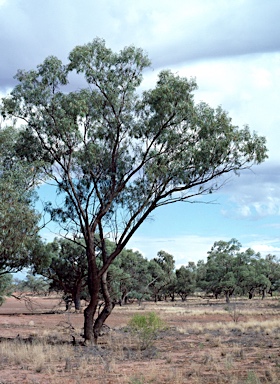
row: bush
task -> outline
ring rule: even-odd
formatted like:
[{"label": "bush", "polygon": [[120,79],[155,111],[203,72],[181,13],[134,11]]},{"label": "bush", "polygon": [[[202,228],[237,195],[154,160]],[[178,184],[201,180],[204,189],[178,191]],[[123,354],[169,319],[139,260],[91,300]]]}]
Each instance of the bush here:
[{"label": "bush", "polygon": [[129,322],[129,326],[132,333],[138,337],[139,341],[139,346],[141,350],[146,349],[152,345],[157,336],[159,332],[165,328],[164,322],[160,318],[158,315],[152,312],[145,314],[135,314]]}]

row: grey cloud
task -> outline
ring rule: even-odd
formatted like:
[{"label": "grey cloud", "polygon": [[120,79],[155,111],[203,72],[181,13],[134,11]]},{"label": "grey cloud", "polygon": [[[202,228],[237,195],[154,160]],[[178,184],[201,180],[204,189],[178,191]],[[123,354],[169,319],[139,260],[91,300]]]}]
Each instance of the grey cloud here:
[{"label": "grey cloud", "polygon": [[256,167],[251,170],[243,171],[238,178],[232,178],[229,183],[225,184],[222,193],[228,196],[228,199],[232,204],[227,207],[223,212],[224,215],[237,218],[242,218],[242,217],[254,219],[267,216],[280,215],[280,168],[278,164],[268,161],[268,162]]},{"label": "grey cloud", "polygon": [[280,50],[280,25],[278,20],[280,12],[280,3],[276,1],[267,2],[255,0],[256,1],[236,2],[223,2],[220,7],[213,6],[207,15],[199,16],[195,19],[191,20],[182,30],[180,40],[168,42],[166,46],[160,46],[157,51],[158,57],[154,60],[158,66],[164,65],[167,61],[171,64],[182,62],[187,62],[197,60],[205,60],[213,58],[227,57],[265,52],[274,52]]},{"label": "grey cloud", "polygon": [[100,2],[85,0],[76,1],[72,0],[50,0],[46,2],[35,0],[23,1],[16,0],[4,2],[0,9],[0,45],[2,58],[0,62],[0,90],[4,92],[14,85],[13,77],[18,68],[30,69],[36,66],[47,56],[53,54],[65,60],[69,52],[75,45],[87,43],[97,36],[104,37],[109,45],[114,49],[119,49],[125,45],[134,44],[145,49],[153,61],[154,68],[195,60],[263,52],[279,51],[280,47],[280,24],[277,19],[280,12],[280,4],[278,0],[263,1],[257,0],[227,2],[219,0],[208,2],[204,0],[191,0],[157,1],[149,2],[145,0],[138,3],[129,1],[107,0]]}]

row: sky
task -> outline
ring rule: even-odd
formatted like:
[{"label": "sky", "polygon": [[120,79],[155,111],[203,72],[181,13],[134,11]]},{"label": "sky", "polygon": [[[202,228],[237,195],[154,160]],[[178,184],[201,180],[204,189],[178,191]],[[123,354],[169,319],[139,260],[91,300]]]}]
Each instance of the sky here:
[{"label": "sky", "polygon": [[[215,241],[237,239],[245,249],[250,247],[264,256],[270,253],[280,257],[280,113],[280,0],[274,0],[116,0],[0,0],[0,97],[7,95],[16,83],[13,77],[18,69],[32,70],[49,55],[55,55],[66,63],[69,52],[77,45],[83,45],[98,37],[104,38],[108,47],[117,51],[131,44],[143,48],[152,61],[152,68],[145,72],[141,89],[153,88],[160,70],[169,69],[182,76],[195,77],[199,88],[195,93],[195,101],[204,101],[213,107],[222,106],[233,119],[233,123],[241,127],[248,124],[251,130],[266,137],[269,157],[262,165],[256,166],[251,170],[232,177],[226,185],[209,199],[195,203],[184,202],[160,208],[138,231],[129,243],[129,247],[138,250],[148,259],[156,257],[158,251],[164,250],[174,256],[177,266],[205,258]],[[45,228],[42,236],[48,240],[54,235]],[[41,199],[48,198],[48,191],[46,187],[41,189]]]}]

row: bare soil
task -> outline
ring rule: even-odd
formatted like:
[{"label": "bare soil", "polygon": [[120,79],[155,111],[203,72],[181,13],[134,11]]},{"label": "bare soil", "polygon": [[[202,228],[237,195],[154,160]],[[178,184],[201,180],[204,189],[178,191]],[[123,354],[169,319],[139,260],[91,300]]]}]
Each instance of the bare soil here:
[{"label": "bare soil", "polygon": [[[155,383],[162,384],[166,383],[211,384],[218,383],[241,384],[280,383],[280,298],[253,299],[255,300],[239,299],[227,306],[223,300],[193,298],[189,299],[184,303],[178,300],[174,302],[144,303],[140,306],[136,303],[121,307],[117,305],[106,323],[110,331],[100,338],[98,346],[84,346],[82,337],[83,313],[67,312],[57,297],[36,297],[28,296],[21,300],[11,297],[0,307],[0,384],[20,383],[47,384],[125,383],[134,384]],[[144,351],[139,348],[139,340],[128,331],[127,324],[135,313],[147,313],[152,311],[156,312],[166,324],[166,328],[160,332],[152,345]]]}]

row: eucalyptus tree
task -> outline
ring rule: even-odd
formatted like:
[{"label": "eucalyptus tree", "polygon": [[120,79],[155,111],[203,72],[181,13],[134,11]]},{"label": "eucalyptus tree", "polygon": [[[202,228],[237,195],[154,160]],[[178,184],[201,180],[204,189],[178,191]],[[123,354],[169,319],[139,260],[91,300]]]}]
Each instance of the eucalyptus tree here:
[{"label": "eucalyptus tree", "polygon": [[260,254],[253,251],[249,249],[246,252],[251,251],[250,259],[247,265],[247,272],[243,279],[242,284],[245,287],[250,299],[254,298],[256,291],[262,295],[262,299],[264,299],[267,291],[270,289],[271,283],[267,275],[268,270],[267,269],[268,266],[266,260],[262,258]]},{"label": "eucalyptus tree", "polygon": [[172,255],[162,250],[157,253],[157,258],[154,258],[155,262],[159,265],[163,273],[160,279],[156,282],[159,288],[158,295],[157,299],[161,299],[161,296],[164,295],[165,300],[169,295],[174,302],[175,298],[176,276],[175,271],[175,261],[173,255]]},{"label": "eucalyptus tree", "polygon": [[12,294],[13,290],[14,287],[12,283],[13,281],[12,275],[8,273],[2,274],[0,272],[0,306],[4,303],[6,296],[8,296]]},{"label": "eucalyptus tree", "polygon": [[159,251],[156,257],[149,261],[148,269],[148,273],[151,281],[148,283],[148,287],[151,294],[155,302],[162,299],[164,295],[164,298],[171,295],[171,299],[175,294],[175,286],[176,276],[174,272],[175,262],[174,257],[170,254],[164,251]]},{"label": "eucalyptus tree", "polygon": [[178,269],[176,271],[177,282],[176,287],[176,293],[181,297],[182,301],[185,301],[187,297],[188,296],[194,293],[196,288],[197,270],[195,263],[191,262],[189,262],[187,266],[182,266]]},{"label": "eucalyptus tree", "polygon": [[[84,237],[88,268],[88,286],[91,299],[85,311],[84,332],[85,340],[96,340],[102,325],[113,309],[107,283],[107,272],[109,267],[141,225],[154,210],[160,207],[210,193],[219,188],[224,182],[223,175],[250,167],[256,163],[261,163],[266,157],[265,139],[249,131],[248,127],[241,129],[232,124],[230,117],[221,107],[214,109],[204,103],[195,104],[193,94],[197,86],[194,79],[183,78],[167,70],[160,71],[155,88],[141,93],[139,89],[145,69],[150,66],[150,60],[141,49],[129,46],[117,53],[106,47],[105,42],[97,38],[87,45],[75,47],[70,54],[68,63],[64,64],[56,57],[49,57],[35,69],[29,71],[19,70],[16,76],[18,83],[9,96],[2,100],[2,116],[21,119],[25,124],[17,151],[27,160],[39,159],[45,162],[41,169],[56,186],[64,201],[59,207],[49,206],[52,219],[58,221],[67,234],[74,238],[80,235]],[[95,318],[100,285],[106,303],[102,311]],[[104,240],[109,236],[116,245],[108,254]],[[98,266],[97,257],[100,249],[102,263]],[[79,76],[83,76],[76,90],[72,88],[78,84]],[[78,76],[71,76],[74,71]]]},{"label": "eucalyptus tree", "polygon": [[24,280],[20,280],[16,279],[15,283],[16,291],[27,292],[31,293],[34,295],[47,295],[49,292],[50,285],[50,281],[47,279],[41,276],[36,276],[31,272],[33,271],[29,270]]},{"label": "eucalyptus tree", "polygon": [[229,302],[231,297],[235,291],[237,287],[238,283],[237,278],[235,272],[236,256],[240,249],[241,245],[236,239],[232,239],[228,242],[222,240],[215,242],[208,254],[205,273],[204,281],[202,285],[206,292],[213,293],[216,298],[221,294],[225,295],[227,303]]},{"label": "eucalyptus tree", "polygon": [[270,281],[270,286],[268,290],[268,294],[273,295],[273,292],[278,291],[280,290],[280,264],[279,259],[277,259],[275,255],[268,254],[265,258],[266,265],[265,272],[266,278],[267,276]]},{"label": "eucalyptus tree", "polygon": [[87,262],[85,249],[80,243],[61,238],[55,238],[53,242],[44,245],[45,248],[44,252],[48,257],[48,262],[43,265],[40,262],[39,265],[34,265],[34,271],[48,279],[50,282],[50,290],[58,291],[62,291],[65,297],[69,295],[75,306],[75,310],[79,311],[81,307],[81,297],[87,286]]},{"label": "eucalyptus tree", "polygon": [[121,304],[126,304],[129,298],[137,299],[140,303],[144,299],[149,297],[149,284],[152,280],[151,276],[148,271],[149,269],[149,261],[142,256],[138,251],[134,251],[131,249],[124,249],[119,256],[110,267],[109,270],[110,272],[112,266],[115,266],[115,271],[117,268],[118,274],[117,278],[114,276],[115,283],[118,285],[119,299]]}]

